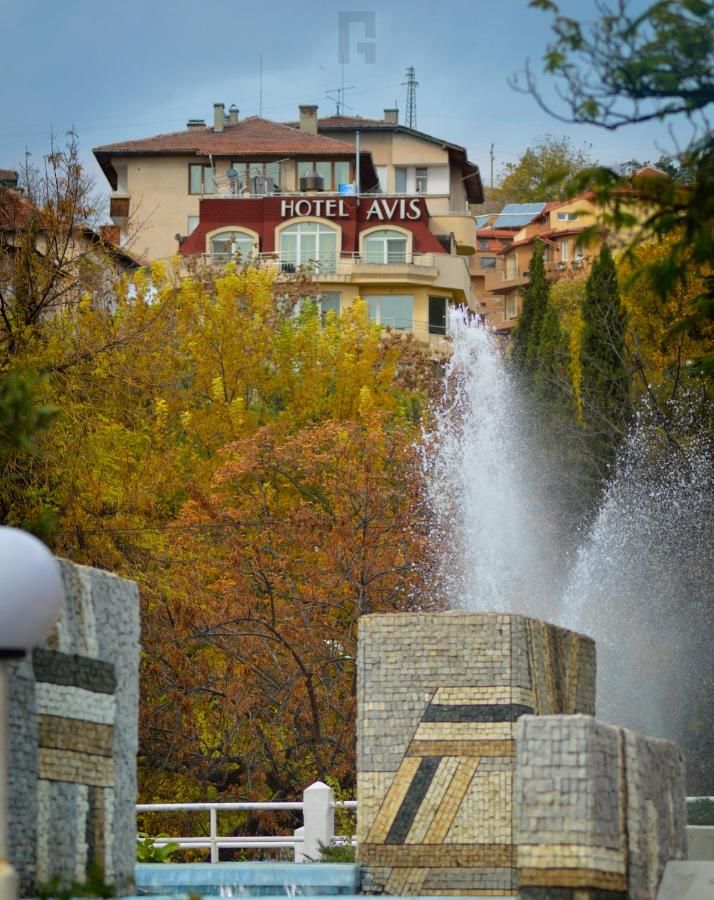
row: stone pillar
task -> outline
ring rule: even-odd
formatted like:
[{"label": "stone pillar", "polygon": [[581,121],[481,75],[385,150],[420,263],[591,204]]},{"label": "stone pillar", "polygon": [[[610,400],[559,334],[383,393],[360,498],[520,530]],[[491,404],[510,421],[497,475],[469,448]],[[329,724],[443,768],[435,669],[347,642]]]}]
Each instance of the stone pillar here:
[{"label": "stone pillar", "polygon": [[358,851],[364,890],[398,895],[441,894],[515,894],[517,878],[513,828],[512,788],[515,759],[514,729],[517,718],[526,713],[594,713],[595,685],[595,645],[590,639],[520,615],[454,613],[371,615],[359,620],[357,753]]},{"label": "stone pillar", "polygon": [[518,752],[515,796],[517,856],[521,900],[549,900],[556,895],[563,900],[616,900],[654,900],[667,861],[686,858],[686,813],[684,757],[678,747],[670,742],[651,738],[583,716],[525,717],[519,721],[516,731]]},{"label": "stone pillar", "polygon": [[12,666],[10,685],[10,713],[9,856],[20,876],[23,896],[36,896],[40,887],[57,878],[61,888],[86,881],[88,867],[97,862],[117,894],[133,893],[136,850],[136,757],[138,745],[139,600],[137,586],[110,573],[61,561],[66,596],[59,620],[41,646]]}]

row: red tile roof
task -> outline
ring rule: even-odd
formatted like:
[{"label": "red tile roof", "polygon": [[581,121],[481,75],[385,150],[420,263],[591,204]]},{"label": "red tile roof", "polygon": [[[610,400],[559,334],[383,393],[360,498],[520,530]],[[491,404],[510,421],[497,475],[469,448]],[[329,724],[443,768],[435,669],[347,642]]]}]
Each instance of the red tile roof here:
[{"label": "red tile roof", "polygon": [[[192,127],[179,132],[157,135],[143,139],[114,143],[95,148],[93,152],[112,187],[116,190],[117,174],[112,163],[112,156],[135,154],[140,155],[170,155],[174,154],[223,157],[238,159],[242,157],[265,158],[305,157],[310,158],[354,158],[355,150],[351,144],[253,116],[234,124],[226,123],[222,132],[216,132],[210,127]],[[370,154],[364,151],[361,163],[362,175],[370,181],[376,180]]]},{"label": "red tile roof", "polygon": [[18,172],[14,170],[10,169],[6,169],[0,168],[0,182],[16,182],[18,178]]},{"label": "red tile roof", "polygon": [[346,143],[257,117],[249,117],[236,124],[226,124],[222,132],[216,132],[210,127],[193,127],[177,132],[157,135],[139,140],[125,141],[101,146],[94,149],[95,155],[117,154],[182,153],[206,156],[210,154],[226,157],[237,157],[251,155],[277,156],[294,155],[327,156],[354,155],[354,147]]}]

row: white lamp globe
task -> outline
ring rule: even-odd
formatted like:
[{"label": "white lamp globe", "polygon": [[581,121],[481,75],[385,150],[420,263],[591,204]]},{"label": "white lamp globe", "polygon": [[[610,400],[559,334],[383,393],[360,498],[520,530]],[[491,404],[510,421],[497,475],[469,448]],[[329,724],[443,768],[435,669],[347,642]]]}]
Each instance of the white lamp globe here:
[{"label": "white lamp globe", "polygon": [[24,531],[10,527],[0,527],[0,656],[20,655],[42,641],[59,615],[64,595],[64,590],[58,561],[40,540]]}]

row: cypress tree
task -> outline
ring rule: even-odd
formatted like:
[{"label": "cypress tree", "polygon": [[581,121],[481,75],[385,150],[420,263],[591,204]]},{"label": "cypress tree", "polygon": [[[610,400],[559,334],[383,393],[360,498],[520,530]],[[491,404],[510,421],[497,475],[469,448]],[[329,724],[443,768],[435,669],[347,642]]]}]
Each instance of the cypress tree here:
[{"label": "cypress tree", "polygon": [[536,368],[543,318],[548,301],[549,287],[545,273],[543,245],[541,239],[536,239],[529,269],[529,281],[525,289],[523,305],[519,321],[514,331],[512,349],[512,358],[516,367],[522,374],[533,376]]},{"label": "cypress tree", "polygon": [[610,249],[604,244],[587,280],[582,311],[584,324],[580,350],[583,421],[591,448],[599,464],[607,465],[612,462],[620,441],[625,437],[631,409],[630,375],[627,363],[625,341],[626,315],[621,303],[616,269]]},{"label": "cypress tree", "polygon": [[536,396],[545,403],[555,403],[564,408],[571,408],[572,399],[570,378],[568,369],[570,358],[569,344],[567,335],[561,328],[557,312],[551,301],[547,299],[540,330],[540,336],[534,373],[534,385]]}]

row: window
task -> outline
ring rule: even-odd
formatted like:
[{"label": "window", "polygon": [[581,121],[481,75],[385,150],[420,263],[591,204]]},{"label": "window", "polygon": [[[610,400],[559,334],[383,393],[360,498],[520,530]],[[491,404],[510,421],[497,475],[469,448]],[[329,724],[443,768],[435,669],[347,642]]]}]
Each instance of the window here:
[{"label": "window", "polygon": [[395,170],[395,193],[400,194],[406,194],[407,190],[407,169],[403,167],[397,167]]},{"label": "window", "polygon": [[338,292],[321,292],[319,302],[321,317],[323,322],[329,312],[333,312],[338,316],[340,315],[341,301],[341,294]]},{"label": "window", "polygon": [[496,257],[479,257],[479,264],[481,268],[496,269]]},{"label": "window", "polygon": [[187,235],[190,235],[195,229],[198,226],[200,218],[199,216],[187,216]]},{"label": "window", "polygon": [[238,231],[225,231],[213,236],[210,241],[212,258],[216,262],[225,262],[229,260],[244,261],[253,256],[256,250],[256,243],[254,238],[248,234]]},{"label": "window", "polygon": [[213,177],[213,170],[210,165],[194,164],[189,164],[189,193],[201,195],[206,194],[214,194],[216,189]]},{"label": "window", "polygon": [[403,263],[407,261],[407,237],[400,232],[390,229],[382,229],[368,234],[364,239],[363,246],[364,251],[363,258],[366,263],[380,264],[395,263]]},{"label": "window", "polygon": [[334,272],[336,268],[337,244],[337,230],[319,222],[301,222],[286,227],[280,233],[280,264],[283,272],[294,272],[302,266],[307,266],[311,271]]},{"label": "window", "polygon": [[560,221],[576,221],[578,218],[578,212],[557,212],[557,219]]},{"label": "window", "polygon": [[518,313],[518,296],[516,292],[512,292],[506,296],[505,307],[505,314],[507,319],[513,319],[517,317]]},{"label": "window", "polygon": [[387,189],[388,166],[384,165],[376,165],[375,169],[378,179],[378,186],[381,193],[386,193]]},{"label": "window", "polygon": [[298,316],[306,303],[312,305],[317,305],[322,323],[324,324],[328,313],[333,312],[339,317],[341,305],[341,294],[338,292],[321,292],[317,297],[301,298],[294,307],[294,316]]},{"label": "window", "polygon": [[351,179],[351,163],[347,161],[300,161],[298,164],[298,178],[309,176],[315,170],[323,179],[323,186],[325,191],[337,192],[340,184],[350,183]]},{"label": "window", "polygon": [[478,238],[478,245],[479,249],[486,250],[490,249],[489,248],[489,243],[488,239],[480,238]]},{"label": "window", "polygon": [[231,162],[229,167],[236,171],[236,177],[230,180],[231,193],[238,195],[248,193],[260,195],[269,194],[280,189],[281,166],[279,161],[251,161],[247,162]]},{"label": "window", "polygon": [[367,301],[370,320],[399,330],[411,331],[413,327],[413,297],[409,295],[373,295],[364,297]]},{"label": "window", "polygon": [[417,193],[427,193],[428,171],[426,167],[416,167],[416,178],[415,189]]},{"label": "window", "polygon": [[433,297],[429,296],[429,313],[428,330],[429,334],[442,335],[446,335],[448,302],[446,298],[440,297]]},{"label": "window", "polygon": [[569,254],[570,244],[569,240],[565,239],[560,244],[560,254],[562,262],[567,262],[569,259]]},{"label": "window", "polygon": [[507,256],[507,278],[517,278],[517,256],[514,252],[514,254]]}]

